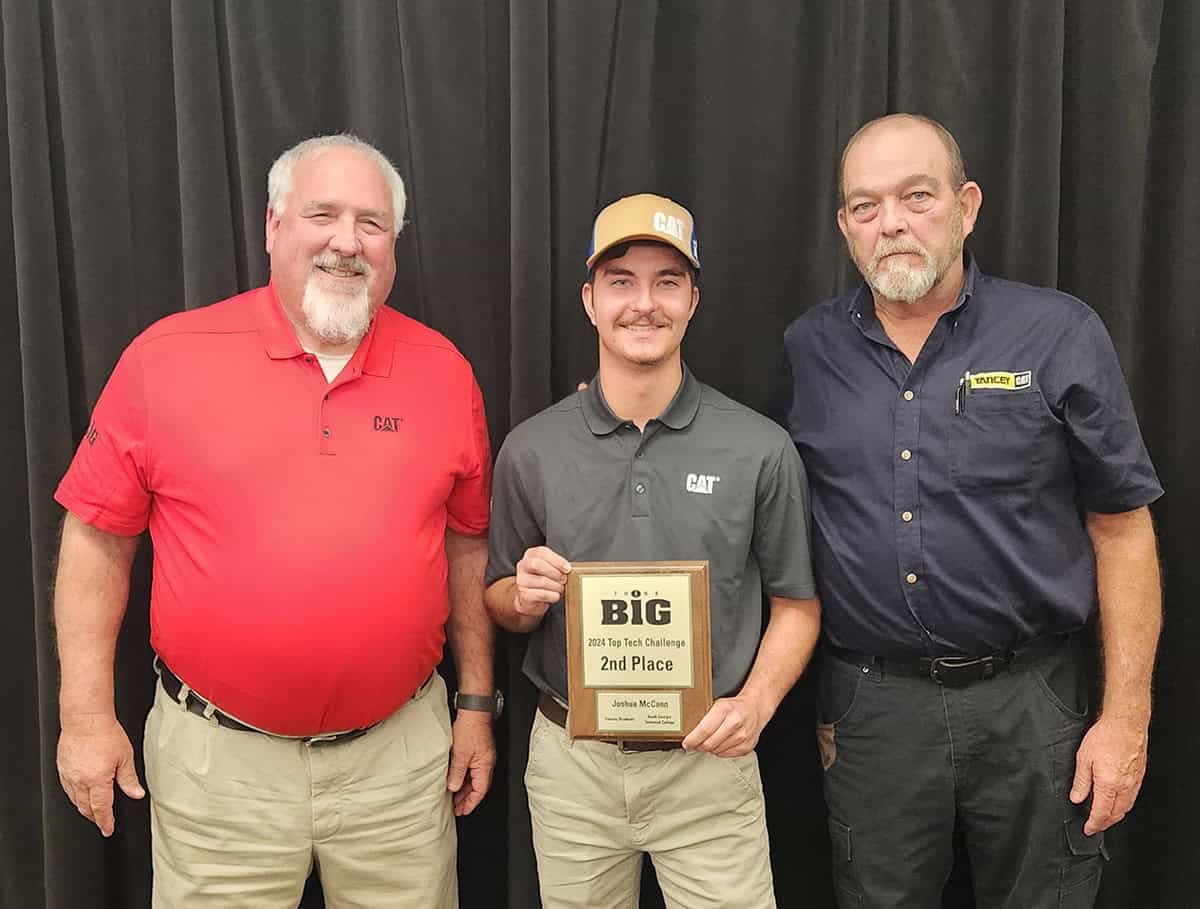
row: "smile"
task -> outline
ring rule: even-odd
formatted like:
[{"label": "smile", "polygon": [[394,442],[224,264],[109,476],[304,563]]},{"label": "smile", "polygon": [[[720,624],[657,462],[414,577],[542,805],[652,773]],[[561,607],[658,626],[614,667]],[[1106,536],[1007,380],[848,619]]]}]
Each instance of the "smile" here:
[{"label": "smile", "polygon": [[354,269],[334,268],[322,266],[317,266],[318,269],[331,276],[341,278],[347,278],[360,277],[363,273]]}]

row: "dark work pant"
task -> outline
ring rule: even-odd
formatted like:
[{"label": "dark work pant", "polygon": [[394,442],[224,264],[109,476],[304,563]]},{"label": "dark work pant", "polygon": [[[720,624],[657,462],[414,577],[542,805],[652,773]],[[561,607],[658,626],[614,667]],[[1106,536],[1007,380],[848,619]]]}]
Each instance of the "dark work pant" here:
[{"label": "dark work pant", "polygon": [[982,909],[1091,908],[1098,888],[1103,860],[1102,834],[1086,838],[1081,831],[1090,803],[1076,807],[1069,802],[1076,750],[1088,723],[1086,672],[1080,645],[1074,639],[1047,655],[963,688],[943,687],[929,679],[889,675],[874,665],[852,664],[824,652],[818,673],[818,729],[833,850],[834,880],[840,907],[936,909],[953,862],[953,835],[957,819],[965,834],[977,904]]}]

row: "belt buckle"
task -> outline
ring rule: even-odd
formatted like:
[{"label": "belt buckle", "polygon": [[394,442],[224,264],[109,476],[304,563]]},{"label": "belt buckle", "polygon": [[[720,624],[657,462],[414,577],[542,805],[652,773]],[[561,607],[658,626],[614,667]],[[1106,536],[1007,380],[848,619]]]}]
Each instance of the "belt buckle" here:
[{"label": "belt buckle", "polygon": [[951,657],[932,658],[930,665],[930,677],[937,683],[946,687],[962,687],[972,682],[990,678],[996,673],[995,659],[992,655],[979,658]]},{"label": "belt buckle", "polygon": [[306,737],[303,740],[305,744],[310,746],[326,744],[335,742],[340,738],[340,734],[324,734]]}]

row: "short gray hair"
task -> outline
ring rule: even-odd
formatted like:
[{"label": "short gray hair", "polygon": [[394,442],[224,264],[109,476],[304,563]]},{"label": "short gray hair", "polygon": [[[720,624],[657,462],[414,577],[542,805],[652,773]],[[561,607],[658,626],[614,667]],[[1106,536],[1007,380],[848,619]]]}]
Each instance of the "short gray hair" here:
[{"label": "short gray hair", "polygon": [[394,232],[398,235],[402,227],[406,204],[406,193],[402,178],[390,160],[372,145],[350,133],[339,133],[308,138],[286,150],[276,159],[269,170],[267,184],[269,208],[277,215],[283,213],[287,198],[292,188],[295,165],[308,156],[334,148],[351,148],[360,152],[377,166],[384,177],[391,191],[393,206]]},{"label": "short gray hair", "polygon": [[844,178],[846,160],[851,149],[861,136],[879,124],[899,120],[908,120],[922,124],[932,129],[940,140],[946,152],[950,174],[951,190],[958,191],[967,181],[965,163],[957,141],[947,128],[932,118],[919,114],[898,112],[878,117],[862,125],[850,138],[843,149],[838,170],[838,193],[842,198],[842,205],[846,205]]}]

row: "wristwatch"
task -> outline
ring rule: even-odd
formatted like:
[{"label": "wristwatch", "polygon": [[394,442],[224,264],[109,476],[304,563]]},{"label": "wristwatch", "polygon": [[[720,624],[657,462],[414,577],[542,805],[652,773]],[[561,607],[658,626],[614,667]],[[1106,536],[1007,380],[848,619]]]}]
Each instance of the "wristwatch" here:
[{"label": "wristwatch", "polygon": [[501,717],[504,705],[503,693],[497,688],[493,695],[476,695],[457,692],[453,695],[452,705],[455,710],[468,710],[485,712],[491,715],[492,720]]}]

